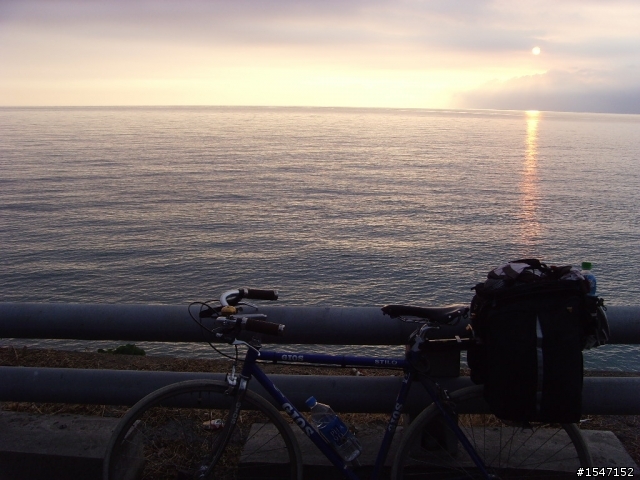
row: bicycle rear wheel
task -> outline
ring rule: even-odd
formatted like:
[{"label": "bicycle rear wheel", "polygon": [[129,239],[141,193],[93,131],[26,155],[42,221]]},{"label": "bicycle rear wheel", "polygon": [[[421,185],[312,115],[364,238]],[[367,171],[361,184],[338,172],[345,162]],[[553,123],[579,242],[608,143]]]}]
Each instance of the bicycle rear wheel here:
[{"label": "bicycle rear wheel", "polygon": [[[492,415],[473,413],[458,413],[457,418],[458,425],[485,464],[491,477],[501,479],[575,478],[578,467],[587,468],[591,466],[591,458],[584,440],[575,424],[532,424],[530,429],[512,425],[501,421]],[[437,406],[432,404],[419,415],[406,430],[400,443],[392,471],[392,479],[411,479],[416,478],[433,480],[458,479],[479,479],[486,478],[478,470],[469,455],[445,421]],[[450,395],[457,412],[477,412],[483,410],[483,386],[474,386],[454,392]]]},{"label": "bicycle rear wheel", "polygon": [[196,380],[183,382],[165,387],[143,398],[124,416],[112,435],[103,467],[103,479],[108,480],[148,479],[159,480],[199,479],[234,480],[258,478],[302,479],[302,465],[300,451],[292,432],[281,413],[263,398],[251,392],[247,391],[240,412],[230,411],[235,400],[234,395],[227,395],[228,385],[222,382]]}]

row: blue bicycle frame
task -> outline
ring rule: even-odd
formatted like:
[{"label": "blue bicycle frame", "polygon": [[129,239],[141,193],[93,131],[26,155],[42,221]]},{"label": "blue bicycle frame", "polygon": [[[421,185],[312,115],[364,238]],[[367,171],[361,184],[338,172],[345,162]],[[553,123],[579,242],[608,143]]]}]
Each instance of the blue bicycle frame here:
[{"label": "blue bicycle frame", "polygon": [[[270,351],[259,351],[249,347],[240,377],[246,381],[240,383],[240,389],[247,389],[247,383],[251,377],[255,377],[260,384],[311,440],[323,453],[333,465],[341,471],[346,478],[354,480],[359,480],[358,476],[348,468],[348,464],[335,452],[299,411],[273,383],[259,367],[255,360],[261,360],[275,362],[302,363],[379,368],[383,366],[402,368],[405,373],[382,443],[377,455],[372,478],[374,480],[378,479],[387,457],[411,384],[415,377],[415,373],[411,369],[408,361],[403,358],[382,358],[299,353],[289,353]],[[442,413],[445,419],[473,460],[485,477],[490,478],[483,463],[466,437],[446,410],[435,391],[426,381],[424,385],[432,399]]]}]

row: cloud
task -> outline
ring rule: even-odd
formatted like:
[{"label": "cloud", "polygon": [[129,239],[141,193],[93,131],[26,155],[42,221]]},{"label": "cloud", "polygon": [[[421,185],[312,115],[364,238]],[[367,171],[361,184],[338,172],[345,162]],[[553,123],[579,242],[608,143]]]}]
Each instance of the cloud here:
[{"label": "cloud", "polygon": [[580,70],[576,71],[550,71],[546,73],[515,78],[505,81],[491,81],[474,90],[456,95],[454,100],[459,108],[522,110],[564,111],[579,112],[640,114],[640,68],[636,66],[608,71]]},{"label": "cloud", "polygon": [[529,50],[534,44],[554,46],[556,54],[565,51],[569,55],[581,55],[586,49],[589,56],[603,56],[606,44],[618,49],[632,43],[634,52],[639,43],[636,22],[640,6],[628,1],[602,5],[594,1],[543,0],[513,4],[506,0],[432,0],[427,2],[411,0],[274,0],[264,1],[242,0],[185,0],[181,1],[161,0],[3,0],[0,4],[0,24],[15,26],[42,35],[67,35],[81,41],[100,39],[153,43],[166,42],[200,45],[205,44],[245,46],[313,47],[342,49],[366,46],[377,49],[390,49],[395,57],[399,51],[438,52],[449,55],[456,52],[463,55],[504,54]]},{"label": "cloud", "polygon": [[[288,39],[294,41],[304,40],[310,26],[316,26],[325,32],[315,40],[333,42],[332,33],[347,28],[356,37],[362,36],[366,41],[374,34],[386,41],[401,39],[433,39],[445,44],[448,38],[475,38],[475,43],[463,42],[474,46],[483,37],[477,33],[500,35],[500,31],[518,32],[529,31],[543,32],[536,24],[548,25],[552,32],[554,23],[544,14],[544,7],[536,9],[520,5],[516,8],[500,1],[478,0],[461,0],[454,2],[446,0],[419,1],[363,0],[274,0],[264,1],[244,0],[186,0],[180,1],[154,0],[4,0],[0,4],[0,23],[17,22],[39,28],[64,27],[80,34],[102,34],[104,29],[117,33],[152,37],[177,33],[195,38],[202,36],[228,36],[264,41]],[[554,12],[562,11],[562,6],[554,5]],[[465,34],[471,28],[471,37]],[[590,20],[584,18],[581,25]]]},{"label": "cloud", "polygon": [[[395,91],[407,88],[407,83],[422,83],[402,106],[439,107],[446,100],[425,104],[463,90],[469,90],[457,96],[459,106],[503,108],[508,105],[540,104],[528,108],[567,108],[603,111],[635,108],[635,87],[599,70],[628,75],[621,65],[640,66],[640,31],[637,27],[640,9],[638,0],[542,0],[515,3],[509,0],[263,0],[0,0],[0,104],[11,96],[2,89],[3,84],[22,91],[27,88],[53,88],[66,82],[160,82],[164,81],[205,82],[218,89],[240,76],[254,75],[257,86],[261,77],[278,73],[306,80],[302,84],[313,84],[309,96],[326,77],[373,86],[381,78]],[[541,46],[542,54],[536,57],[530,54],[532,46]],[[371,105],[379,105],[380,93],[371,94]],[[479,86],[491,78],[502,80]],[[530,75],[547,71],[542,77]],[[261,100],[269,104],[271,96]]]},{"label": "cloud", "polygon": [[[387,0],[274,0],[264,1],[242,0],[185,0],[180,2],[163,0],[122,1],[72,0],[3,0],[0,4],[0,24],[19,25],[24,29],[65,31],[68,35],[82,38],[115,37],[153,41],[168,39],[173,41],[194,42],[221,41],[242,44],[300,45],[308,44],[328,46],[367,43],[397,43],[443,38],[436,27],[442,28],[443,22],[460,24],[455,11],[446,2],[422,3],[412,1],[394,2]],[[464,0],[466,8],[458,7],[458,13],[467,16],[479,11],[484,2]]]}]

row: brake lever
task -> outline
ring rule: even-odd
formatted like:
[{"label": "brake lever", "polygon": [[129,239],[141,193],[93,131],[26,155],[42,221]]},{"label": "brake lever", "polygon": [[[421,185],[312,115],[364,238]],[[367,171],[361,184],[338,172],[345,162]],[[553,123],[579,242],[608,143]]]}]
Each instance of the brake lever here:
[{"label": "brake lever", "polygon": [[232,367],[232,369],[231,373],[227,373],[226,377],[226,381],[229,386],[234,387],[237,385],[236,367],[235,363]]},{"label": "brake lever", "polygon": [[238,303],[238,306],[245,306],[250,307],[256,310],[259,310],[259,308],[258,306],[248,302],[244,301]]}]

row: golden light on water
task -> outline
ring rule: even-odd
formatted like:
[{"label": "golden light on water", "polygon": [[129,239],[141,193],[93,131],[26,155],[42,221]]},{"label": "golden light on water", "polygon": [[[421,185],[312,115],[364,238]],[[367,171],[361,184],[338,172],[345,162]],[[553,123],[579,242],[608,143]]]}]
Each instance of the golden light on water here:
[{"label": "golden light on water", "polygon": [[538,127],[540,116],[540,111],[526,111],[526,126],[525,153],[523,175],[521,186],[523,203],[522,210],[523,225],[522,229],[523,245],[534,246],[539,236],[541,229],[537,214],[539,197],[538,182]]},{"label": "golden light on water", "polygon": [[527,133],[525,143],[525,173],[535,173],[537,166],[537,152],[538,130],[538,125],[540,113],[537,111],[526,111]]}]

